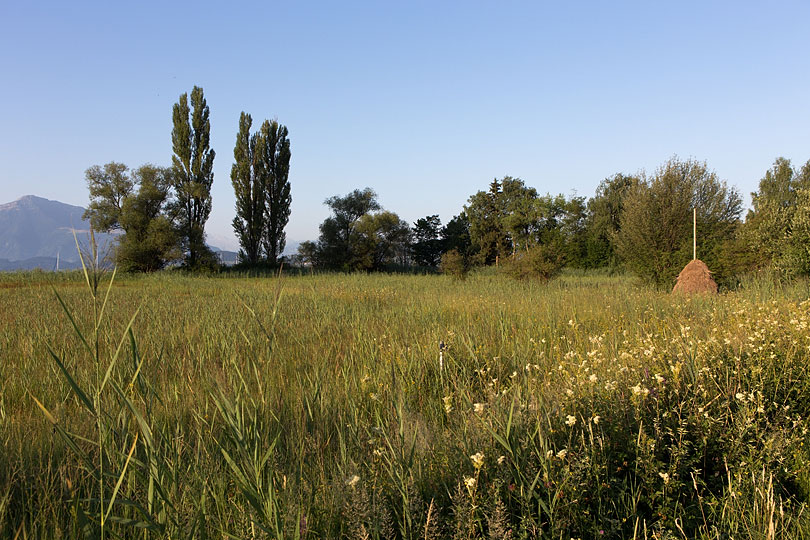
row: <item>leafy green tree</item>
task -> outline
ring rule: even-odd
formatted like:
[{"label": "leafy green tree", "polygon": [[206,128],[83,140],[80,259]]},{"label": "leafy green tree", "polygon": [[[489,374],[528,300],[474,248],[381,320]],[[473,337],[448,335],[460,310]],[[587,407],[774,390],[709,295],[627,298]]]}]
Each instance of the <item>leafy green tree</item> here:
[{"label": "leafy green tree", "polygon": [[125,233],[120,239],[116,252],[116,262],[123,270],[139,272],[152,272],[163,268],[168,264],[183,257],[173,222],[165,211],[165,205],[168,199],[171,185],[171,169],[149,165],[145,165],[133,172],[134,183],[139,186],[137,192],[129,195],[123,200],[120,218],[120,224]]},{"label": "leafy green tree", "polygon": [[231,167],[231,178],[236,200],[236,216],[233,220],[233,229],[240,243],[239,260],[252,265],[258,264],[262,254],[262,244],[265,228],[265,216],[266,198],[264,180],[264,176],[256,171],[257,167],[255,152],[257,137],[250,134],[252,119],[250,115],[242,112],[240,116],[239,125],[234,152],[235,163]]},{"label": "leafy green tree", "polygon": [[502,195],[502,182],[496,179],[490,185],[489,191],[480,191],[470,197],[464,211],[469,221],[469,230],[470,238],[476,254],[475,258],[479,264],[493,264],[498,257],[508,254],[511,250],[508,234],[503,222],[506,212]]},{"label": "leafy green tree", "polygon": [[438,215],[431,215],[419,219],[415,222],[412,230],[413,240],[412,249],[414,263],[420,266],[436,267],[439,263],[442,252],[442,242],[439,238],[441,230],[441,222]]},{"label": "leafy green tree", "polygon": [[[795,249],[788,248],[791,241],[796,213],[799,208],[800,194],[802,190],[810,188],[810,161],[800,170],[795,170],[788,159],[781,157],[776,159],[772,167],[759,182],[759,191],[752,193],[752,208],[748,213],[741,235],[749,251],[753,266],[762,268],[771,265],[789,274],[793,272],[789,269],[795,262]],[[788,256],[788,250],[794,254]]]},{"label": "leafy green tree", "polygon": [[332,209],[333,215],[327,218],[320,226],[320,234],[318,244],[318,254],[317,258],[320,265],[329,268],[340,268],[349,269],[354,258],[353,246],[351,241],[358,222],[364,215],[380,209],[376,194],[370,187],[363,190],[357,189],[344,196],[334,196],[325,200],[325,204]]},{"label": "leafy green tree", "polygon": [[699,234],[698,255],[711,269],[717,269],[724,243],[732,240],[739,225],[742,201],[737,191],[718,179],[716,174],[708,169],[705,162],[672,158],[655,172],[653,176],[630,188],[625,198],[619,231],[616,237],[616,250],[629,268],[640,276],[658,285],[671,285],[680,270],[692,257],[692,209],[696,207]]},{"label": "leafy green tree", "polygon": [[122,163],[110,162],[102,166],[94,165],[84,172],[90,195],[90,202],[83,215],[84,219],[89,219],[93,228],[98,231],[108,231],[120,228],[120,216],[124,200],[131,194],[134,188],[134,182],[129,173],[128,167]]},{"label": "leafy green tree", "polygon": [[399,218],[395,213],[388,211],[383,211],[375,213],[368,213],[362,216],[357,222],[350,241],[351,251],[353,256],[352,267],[356,269],[370,271],[382,270],[387,265],[405,262],[402,257],[407,254],[410,231],[407,223]]},{"label": "leafy green tree", "polygon": [[112,162],[102,167],[94,166],[88,169],[87,176],[92,201],[85,214],[96,230],[107,232],[116,229],[124,232],[119,236],[115,252],[115,262],[122,270],[148,272],[160,269],[180,257],[179,242],[172,217],[166,210],[172,182],[170,169],[149,165],[144,165],[130,173],[125,165]]},{"label": "leafy green tree", "polygon": [[576,268],[587,268],[587,206],[585,198],[580,196],[573,196],[566,200],[563,206],[564,213],[560,225],[560,231],[564,244],[562,258],[567,265]]},{"label": "leafy green tree", "polygon": [[257,171],[262,178],[265,189],[265,208],[263,246],[267,260],[274,265],[283,252],[286,242],[286,234],[284,230],[289,220],[291,201],[291,187],[288,179],[291,154],[287,128],[276,121],[265,120],[262,125],[256,143],[256,155]]},{"label": "leafy green tree", "polygon": [[465,212],[462,212],[458,215],[453,217],[441,230],[442,254],[455,250],[461,255],[468,258],[472,253],[472,247],[469,230],[470,226]]},{"label": "leafy green tree", "polygon": [[[791,220],[789,233],[783,242],[784,248],[783,252],[777,260],[777,268],[790,276],[810,276],[810,188],[800,188],[796,194],[796,207]],[[810,162],[805,167],[805,172],[810,172]]]},{"label": "leafy green tree", "polygon": [[215,152],[210,147],[210,129],[209,110],[204,97],[202,88],[195,86],[191,94],[191,109],[187,93],[181,95],[178,102],[173,107],[173,122],[172,139],[174,156],[172,156],[174,185],[176,199],[175,206],[181,237],[187,254],[185,264],[191,268],[216,265],[216,258],[205,243],[205,224],[210,214],[212,205],[211,190],[214,176],[213,167]]},{"label": "leafy green tree", "polygon": [[615,239],[620,229],[624,200],[629,190],[641,182],[638,177],[619,173],[603,180],[598,186],[594,197],[587,202],[586,245],[585,266],[595,268],[607,266],[613,268],[619,267],[620,261],[615,246]]},{"label": "leafy green tree", "polygon": [[539,220],[538,212],[539,208],[537,204],[538,194],[535,188],[527,187],[521,179],[507,176],[502,179],[501,183],[500,204],[502,215],[501,219],[502,227],[505,231],[508,239],[506,243],[512,245],[512,253],[522,250],[526,251],[537,242],[537,236]]}]

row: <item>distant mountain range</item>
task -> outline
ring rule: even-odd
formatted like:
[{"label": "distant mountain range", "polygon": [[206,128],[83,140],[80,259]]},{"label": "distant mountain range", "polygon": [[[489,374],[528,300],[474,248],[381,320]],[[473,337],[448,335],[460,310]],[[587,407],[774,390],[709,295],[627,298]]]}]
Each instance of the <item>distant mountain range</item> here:
[{"label": "distant mountain range", "polygon": [[[0,271],[33,269],[38,268],[49,270],[62,269],[80,268],[80,262],[74,238],[78,239],[83,250],[89,245],[90,222],[82,218],[85,208],[30,195],[6,204],[0,204]],[[98,233],[94,236],[101,250],[107,251],[114,245],[116,234]],[[225,264],[233,264],[236,260],[236,252],[226,251],[211,246]]]}]

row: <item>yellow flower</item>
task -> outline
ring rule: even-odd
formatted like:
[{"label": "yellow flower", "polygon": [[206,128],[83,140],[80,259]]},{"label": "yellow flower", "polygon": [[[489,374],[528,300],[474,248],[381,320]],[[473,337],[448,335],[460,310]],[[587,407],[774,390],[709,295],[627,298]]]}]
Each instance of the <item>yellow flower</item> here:
[{"label": "yellow flower", "polygon": [[565,423],[569,426],[573,426],[576,424],[577,420],[576,416],[571,415],[567,415],[567,418]]}]

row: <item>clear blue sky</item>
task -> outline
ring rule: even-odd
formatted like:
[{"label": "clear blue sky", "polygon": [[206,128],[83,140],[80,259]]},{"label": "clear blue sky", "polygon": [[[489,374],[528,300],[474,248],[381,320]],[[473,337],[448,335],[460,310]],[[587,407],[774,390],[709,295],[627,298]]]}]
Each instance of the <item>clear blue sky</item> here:
[{"label": "clear blue sky", "polygon": [[182,4],[171,2],[28,2],[7,0],[0,4],[0,204],[29,193],[86,206],[85,168],[115,160],[135,167],[144,163],[171,164],[171,107],[180,94],[202,85],[211,111],[212,145],[216,151],[213,208],[207,229],[212,245],[235,248],[231,228],[235,204],[229,177],[240,110],[251,113],[255,124],[272,117],[289,126],[292,148],[291,179],[293,203],[287,238],[294,242],[317,237],[317,226],[329,213],[322,200],[367,185],[377,190],[381,204],[409,221],[438,212],[444,222],[460,211],[467,198],[497,176],[518,176],[542,192],[591,195],[601,179],[617,172],[651,171],[674,154],[703,160],[747,197],[777,155],[799,164],[810,159],[810,7],[808,2],[421,2],[256,2]]}]

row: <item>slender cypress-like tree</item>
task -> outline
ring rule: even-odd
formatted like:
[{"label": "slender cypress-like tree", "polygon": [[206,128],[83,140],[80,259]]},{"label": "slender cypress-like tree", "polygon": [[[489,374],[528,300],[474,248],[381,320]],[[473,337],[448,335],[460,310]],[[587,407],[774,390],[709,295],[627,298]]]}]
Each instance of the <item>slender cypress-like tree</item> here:
[{"label": "slender cypress-like tree", "polygon": [[291,199],[289,177],[289,166],[291,154],[287,128],[275,121],[269,121],[265,120],[258,135],[255,151],[256,155],[257,171],[264,179],[265,185],[266,206],[265,211],[265,229],[263,245],[268,262],[272,264],[276,262],[282,253],[286,243],[286,234],[284,230],[289,220]]},{"label": "slender cypress-like tree", "polygon": [[262,243],[265,231],[265,218],[266,202],[265,185],[266,175],[262,174],[263,167],[256,164],[256,150],[259,134],[250,135],[252,117],[243,111],[240,116],[238,132],[234,149],[235,162],[231,171],[231,179],[236,199],[236,216],[233,221],[233,227],[241,246],[239,256],[241,261],[251,264],[258,264],[262,255]]},{"label": "slender cypress-like tree", "polygon": [[173,131],[172,129],[174,185],[176,196],[176,211],[182,240],[187,253],[186,265],[190,267],[205,265],[215,260],[212,253],[205,243],[204,227],[211,210],[212,200],[210,191],[214,176],[212,170],[215,153],[209,146],[210,140],[210,131],[209,110],[204,97],[202,88],[195,86],[191,94],[191,110],[189,106],[187,93],[181,95],[178,102],[173,107]]}]

